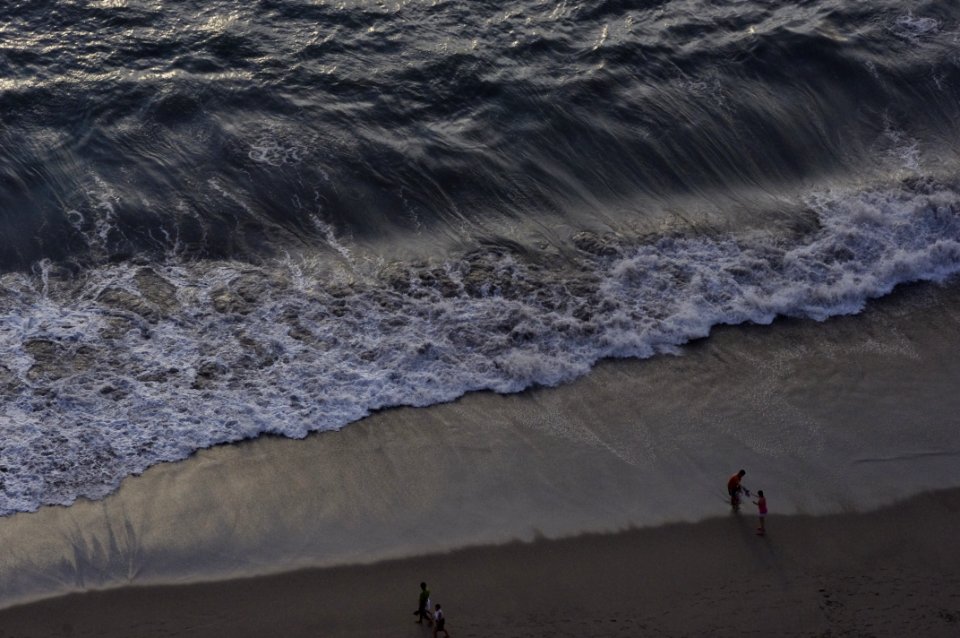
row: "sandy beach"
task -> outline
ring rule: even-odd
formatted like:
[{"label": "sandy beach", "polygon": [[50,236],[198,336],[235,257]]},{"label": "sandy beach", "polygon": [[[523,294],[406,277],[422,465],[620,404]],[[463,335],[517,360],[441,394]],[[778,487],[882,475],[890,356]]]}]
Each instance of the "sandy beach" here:
[{"label": "sandy beach", "polygon": [[960,545],[954,542],[960,513],[960,490],[926,494],[873,513],[824,516],[771,516],[767,537],[755,536],[756,517],[746,512],[694,524],[682,524],[618,533],[469,549],[362,566],[305,570],[273,576],[194,585],[126,588],[67,596],[0,611],[1,636],[98,636],[102,638],[148,636],[240,637],[283,636],[417,637],[430,635],[430,630],[411,621],[420,579],[427,579],[435,601],[443,604],[453,636],[900,636],[951,637],[960,632]]},{"label": "sandy beach", "polygon": [[[294,440],[272,437],[201,451],[185,462],[155,466],[102,501],[84,501],[0,519],[0,636],[429,636],[411,620],[419,582],[426,579],[445,610],[454,636],[837,636],[955,636],[960,628],[960,551],[954,541],[960,514],[955,427],[960,399],[952,390],[960,373],[952,344],[960,343],[955,297],[922,285],[875,304],[867,314],[825,322],[784,321],[773,326],[723,329],[675,357],[605,363],[577,383],[506,396],[476,392],[450,404],[382,411],[343,430]],[[772,511],[767,538],[756,537],[753,504],[731,516],[722,483],[740,465],[748,468],[747,487],[766,490]]]}]

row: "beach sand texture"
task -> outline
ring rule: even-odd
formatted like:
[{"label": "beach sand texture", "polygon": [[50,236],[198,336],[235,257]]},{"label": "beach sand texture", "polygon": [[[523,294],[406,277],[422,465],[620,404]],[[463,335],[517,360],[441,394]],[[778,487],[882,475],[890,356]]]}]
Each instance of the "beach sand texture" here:
[{"label": "beach sand texture", "polygon": [[66,596],[0,612],[1,636],[98,636],[105,637],[162,636],[417,637],[430,635],[430,629],[411,622],[419,578],[429,575],[434,601],[442,601],[451,635],[475,638],[487,636],[898,636],[953,637],[960,629],[960,545],[953,542],[960,517],[960,490],[918,496],[891,508],[866,514],[772,517],[767,538],[754,535],[755,516],[733,515],[695,524],[676,524],[653,529],[474,549],[363,566],[299,571],[281,575],[214,583],[163,587],[135,587]]},{"label": "beach sand texture", "polygon": [[[446,611],[453,636],[803,635],[952,636],[960,629],[960,566],[955,539],[958,522],[957,428],[960,326],[953,291],[918,285],[872,305],[866,314],[823,322],[781,321],[772,326],[724,328],[675,357],[609,362],[574,384],[508,396],[480,393],[430,408],[385,410],[342,430],[297,441],[269,438],[203,451],[185,462],[154,467],[104,500],[50,508],[0,520],[0,596],[0,636],[415,636],[427,633],[411,621],[418,583],[427,579]],[[740,466],[747,468],[746,485],[766,491],[772,513],[768,538],[757,538],[752,504],[739,516],[729,515],[724,480]]]}]

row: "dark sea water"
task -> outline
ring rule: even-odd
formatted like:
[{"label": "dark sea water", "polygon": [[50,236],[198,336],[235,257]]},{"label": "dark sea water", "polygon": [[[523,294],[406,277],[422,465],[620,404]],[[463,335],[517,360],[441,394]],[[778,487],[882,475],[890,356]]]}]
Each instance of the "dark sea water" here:
[{"label": "dark sea water", "polygon": [[924,2],[854,1],[337,2],[281,0],[8,0],[0,10],[0,514],[104,496],[126,476],[208,446],[272,433],[301,438],[311,431],[337,429],[385,406],[435,404],[481,388],[503,393],[571,381],[602,359],[668,353],[722,324],[769,323],[778,316],[822,318],[862,311],[865,302],[911,280],[943,281],[960,270],[960,5],[953,0]]}]

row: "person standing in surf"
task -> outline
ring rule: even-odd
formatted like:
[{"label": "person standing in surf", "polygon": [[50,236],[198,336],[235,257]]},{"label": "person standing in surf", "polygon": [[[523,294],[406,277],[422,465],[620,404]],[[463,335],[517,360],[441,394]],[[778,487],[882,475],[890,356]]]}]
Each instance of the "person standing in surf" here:
[{"label": "person standing in surf", "polygon": [[745,492],[749,497],[749,492],[741,484],[742,477],[746,474],[745,470],[741,469],[737,473],[729,478],[727,486],[731,506],[734,511],[739,511],[740,497],[741,492]]}]

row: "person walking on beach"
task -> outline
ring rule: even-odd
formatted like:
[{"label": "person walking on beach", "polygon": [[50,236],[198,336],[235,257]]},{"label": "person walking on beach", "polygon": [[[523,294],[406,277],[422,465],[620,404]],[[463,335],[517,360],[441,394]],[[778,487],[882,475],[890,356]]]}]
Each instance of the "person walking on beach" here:
[{"label": "person walking on beach", "polygon": [[439,632],[443,632],[446,638],[449,638],[450,634],[445,628],[445,618],[440,604],[439,603],[435,605],[433,638],[437,638]]},{"label": "person walking on beach", "polygon": [[767,515],[767,505],[763,490],[757,490],[758,499],[754,503],[758,506],[759,525],[757,529],[757,535],[761,536],[765,536],[765,519]]},{"label": "person walking on beach", "polygon": [[418,601],[418,607],[414,614],[414,615],[418,616],[417,624],[422,624],[425,617],[429,626],[431,623],[430,612],[429,608],[430,604],[430,592],[425,582],[420,582],[420,590]]},{"label": "person walking on beach", "polygon": [[730,498],[731,507],[738,512],[740,503],[740,493],[745,492],[749,497],[749,492],[741,484],[741,479],[747,473],[741,468],[736,475],[731,476],[728,482],[727,487]]}]

